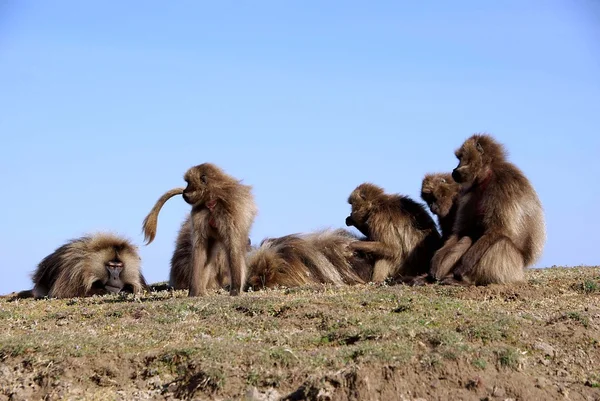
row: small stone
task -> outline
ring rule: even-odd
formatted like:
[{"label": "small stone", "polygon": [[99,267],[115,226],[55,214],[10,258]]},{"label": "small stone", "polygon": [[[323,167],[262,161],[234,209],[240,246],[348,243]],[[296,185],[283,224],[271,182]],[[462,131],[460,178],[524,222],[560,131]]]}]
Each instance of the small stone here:
[{"label": "small stone", "polygon": [[552,383],[547,379],[544,377],[537,377],[535,381],[535,385],[536,387],[542,389],[552,385]]},{"label": "small stone", "polygon": [[544,342],[536,342],[534,345],[534,349],[544,352],[544,355],[548,356],[553,357],[557,354],[554,348],[550,345]]},{"label": "small stone", "polygon": [[269,389],[263,393],[259,391],[256,387],[253,387],[246,392],[246,398],[245,396],[246,401],[275,401],[280,399],[281,397],[277,390],[273,389]]},{"label": "small stone", "polygon": [[493,388],[492,395],[496,397],[504,397],[506,394],[504,388],[495,386]]}]

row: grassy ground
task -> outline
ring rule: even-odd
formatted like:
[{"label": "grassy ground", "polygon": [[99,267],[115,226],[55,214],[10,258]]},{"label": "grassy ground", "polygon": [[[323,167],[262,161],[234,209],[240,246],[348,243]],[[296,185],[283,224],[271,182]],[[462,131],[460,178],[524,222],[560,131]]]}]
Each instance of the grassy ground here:
[{"label": "grassy ground", "polygon": [[460,288],[434,285],[423,287],[389,286],[323,287],[257,292],[231,298],[223,292],[208,297],[190,299],[185,292],[162,292],[140,296],[112,296],[67,300],[0,300],[0,400],[17,399],[244,399],[259,400],[290,399],[341,400],[345,399],[436,400],[600,400],[600,267],[532,269],[523,285]]}]

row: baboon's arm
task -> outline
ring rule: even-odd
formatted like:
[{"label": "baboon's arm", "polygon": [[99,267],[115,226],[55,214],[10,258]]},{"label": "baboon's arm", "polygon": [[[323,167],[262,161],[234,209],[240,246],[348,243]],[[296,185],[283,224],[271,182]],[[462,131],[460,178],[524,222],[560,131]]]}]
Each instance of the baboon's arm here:
[{"label": "baboon's arm", "polygon": [[355,241],[350,244],[350,247],[354,250],[362,251],[368,253],[375,255],[376,257],[385,258],[393,258],[395,254],[394,250],[388,245],[378,241]]}]

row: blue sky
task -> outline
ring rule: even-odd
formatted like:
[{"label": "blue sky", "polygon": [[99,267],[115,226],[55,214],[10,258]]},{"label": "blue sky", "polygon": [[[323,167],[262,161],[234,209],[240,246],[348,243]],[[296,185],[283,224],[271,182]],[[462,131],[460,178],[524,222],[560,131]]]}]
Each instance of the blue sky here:
[{"label": "blue sky", "polygon": [[471,133],[489,131],[508,147],[510,157],[535,185],[546,211],[548,239],[543,257],[536,266],[600,264],[597,239],[600,162],[600,4],[592,0],[563,1],[549,0],[377,2],[341,1],[99,1],[59,0],[51,2],[6,0],[0,4],[0,175],[4,187],[0,201],[1,293],[30,287],[30,274],[40,260],[66,240],[101,229],[123,234],[140,246],[144,273],[150,282],[166,280],[177,230],[189,207],[176,197],[163,208],[155,241],[147,247],[142,244],[141,222],[159,196],[166,190],[182,185],[185,169],[203,162],[214,162],[252,187],[260,210],[250,236],[255,243],[267,237],[343,225],[349,209],[345,199],[355,186],[367,180],[388,190],[418,198],[421,180],[426,172],[449,171],[457,165],[453,152]]}]

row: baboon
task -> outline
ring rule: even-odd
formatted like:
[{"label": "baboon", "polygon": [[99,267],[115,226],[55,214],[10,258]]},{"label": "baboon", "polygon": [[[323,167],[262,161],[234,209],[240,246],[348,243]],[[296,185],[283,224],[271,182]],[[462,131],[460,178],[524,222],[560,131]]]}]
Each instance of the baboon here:
[{"label": "baboon", "polygon": [[432,213],[436,215],[438,220],[443,242],[447,240],[451,234],[458,207],[459,186],[452,177],[451,173],[436,173],[434,174],[426,174],[422,182],[421,197],[427,204]]},{"label": "baboon", "polygon": [[350,245],[353,249],[362,251],[372,256],[375,260],[371,282],[382,282],[388,279],[403,281],[428,272],[432,255],[440,246],[441,239],[433,220],[422,204],[416,202],[407,196],[396,194],[386,194],[382,188],[372,183],[362,183],[349,195],[348,202],[351,206],[351,214],[346,219],[346,225],[355,227],[367,238],[363,241],[356,241]]},{"label": "baboon", "polygon": [[[373,271],[374,259],[369,255],[359,250],[354,249],[350,245],[360,240],[359,237],[347,230],[339,228],[334,230],[322,230],[307,234],[304,238],[313,245],[315,249],[323,254],[337,270],[341,274],[343,281],[347,284],[365,283],[369,281]],[[357,274],[360,280],[355,277]]]},{"label": "baboon", "polygon": [[263,240],[258,248],[249,253],[248,258],[249,273],[248,286],[255,289],[280,287],[293,287],[316,284],[351,285],[365,283],[370,276],[372,266],[367,259],[360,256],[349,247],[350,243],[357,241],[357,238],[345,230],[331,230],[327,229],[307,234],[292,234],[276,238],[267,238]]},{"label": "baboon", "polygon": [[446,283],[484,285],[492,283],[510,283],[524,280],[524,269],[533,263],[541,256],[546,238],[544,214],[538,195],[521,170],[507,160],[506,149],[489,134],[473,134],[454,152],[460,163],[452,172],[452,177],[461,187],[457,214],[451,236],[433,258],[431,273],[436,280],[445,279]]},{"label": "baboon", "polygon": [[[193,206],[189,216],[189,228],[183,223],[175,252],[185,252],[186,246],[191,250],[191,264],[189,268],[189,296],[206,295],[211,276],[220,271],[226,264],[231,284],[229,293],[233,296],[238,295],[243,289],[247,272],[245,260],[245,253],[250,230],[258,211],[252,193],[252,187],[244,184],[227,174],[222,169],[211,163],[204,163],[188,169],[184,175],[184,180],[187,184],[186,188],[176,188],[169,191],[159,198],[152,210],[144,220],[143,227],[146,244],[151,243],[156,234],[158,215],[165,202],[173,196],[181,194],[185,202]],[[187,229],[191,234],[188,239],[183,238]],[[179,256],[174,254],[176,261]],[[179,272],[186,272],[182,268]]]},{"label": "baboon", "polygon": [[[182,224],[177,237],[175,246],[175,250],[171,258],[171,266],[169,280],[169,286],[176,290],[189,290],[189,286],[192,278],[191,274],[192,258],[192,225],[189,215]],[[230,286],[229,268],[227,264],[226,253],[222,249],[215,253],[214,271],[210,276],[207,285],[207,289],[211,290],[223,288]],[[248,237],[246,252],[251,251],[251,242]]]},{"label": "baboon", "polygon": [[18,298],[36,297],[64,298],[83,297],[123,292],[139,293],[149,288],[140,269],[141,260],[136,246],[127,240],[116,235],[108,233],[91,234],[69,241],[44,258],[39,264],[32,277],[34,289],[17,293]]}]

